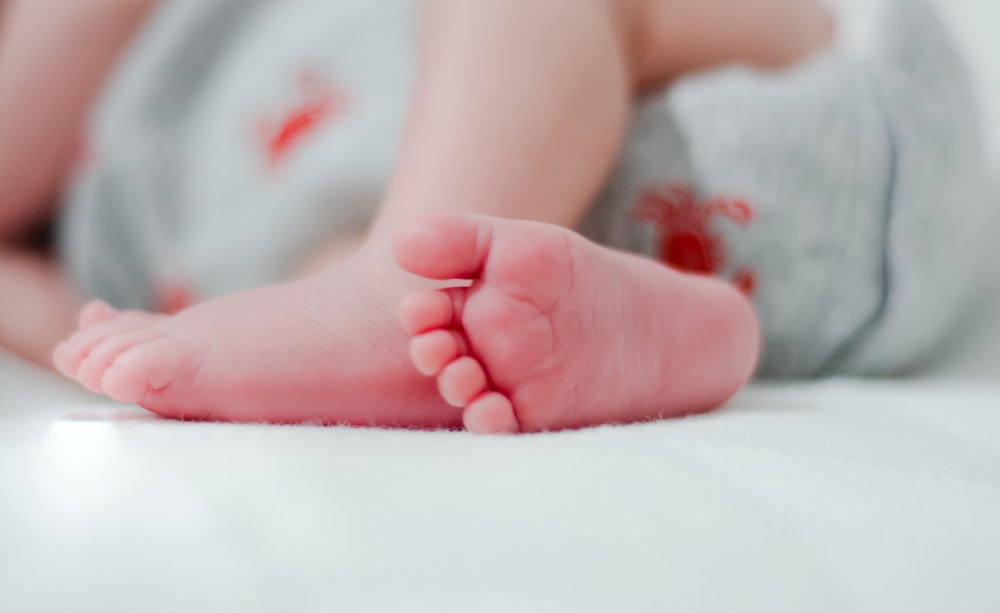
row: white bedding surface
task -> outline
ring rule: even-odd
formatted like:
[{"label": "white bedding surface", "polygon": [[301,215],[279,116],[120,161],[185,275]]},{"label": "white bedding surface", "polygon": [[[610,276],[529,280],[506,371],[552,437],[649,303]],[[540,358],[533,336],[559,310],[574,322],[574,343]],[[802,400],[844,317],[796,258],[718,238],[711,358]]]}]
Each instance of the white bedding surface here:
[{"label": "white bedding surface", "polygon": [[982,111],[986,122],[985,127],[986,144],[995,170],[1000,171],[1000,38],[996,33],[1000,18],[1000,4],[994,0],[937,0],[936,4],[951,24],[959,42],[965,50],[968,61],[979,85]]},{"label": "white bedding surface", "polygon": [[[0,613],[41,611],[543,611],[1000,612],[1000,273],[996,284],[955,344],[914,378],[891,381],[836,380],[786,385],[756,384],[714,414],[675,421],[525,437],[479,438],[460,433],[182,423],[158,420],[133,407],[114,406],[0,354]],[[1000,9],[989,0],[954,0],[949,9],[966,33],[983,83],[1000,92],[1000,42],[992,34]],[[1000,100],[993,126],[1000,136]]]},{"label": "white bedding surface", "polygon": [[484,438],[461,433],[177,423],[79,396],[38,373],[24,371],[4,382],[0,426],[0,611],[627,611],[955,611],[996,613],[1000,602],[1000,384],[986,380],[885,382],[837,381],[752,387],[719,413],[676,421],[536,436]]}]

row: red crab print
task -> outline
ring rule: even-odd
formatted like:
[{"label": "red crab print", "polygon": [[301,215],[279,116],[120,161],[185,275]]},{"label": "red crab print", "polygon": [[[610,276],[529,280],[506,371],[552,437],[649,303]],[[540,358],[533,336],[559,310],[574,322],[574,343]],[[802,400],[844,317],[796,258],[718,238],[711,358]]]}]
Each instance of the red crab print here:
[{"label": "red crab print", "polygon": [[[710,222],[716,217],[725,218],[742,227],[747,227],[753,222],[754,210],[745,202],[737,198],[719,197],[703,200],[697,199],[692,189],[685,185],[674,185],[663,189],[652,189],[645,192],[634,212],[636,219],[650,222],[656,227],[658,235],[658,257],[664,262],[679,269],[699,274],[719,274],[726,265],[726,251],[721,237],[711,229]],[[756,276],[752,270],[742,269],[730,280],[747,294],[751,294],[756,287]]]},{"label": "red crab print", "polygon": [[299,83],[302,99],[277,122],[267,119],[262,119],[257,127],[264,143],[270,167],[275,170],[293,149],[309,134],[315,131],[324,121],[334,119],[350,111],[351,103],[349,96],[339,91],[329,82],[317,74],[309,72],[300,77]]},{"label": "red crab print", "polygon": [[156,311],[167,314],[172,315],[186,309],[195,303],[195,297],[191,286],[183,282],[175,280],[160,282],[156,289],[155,298]]}]

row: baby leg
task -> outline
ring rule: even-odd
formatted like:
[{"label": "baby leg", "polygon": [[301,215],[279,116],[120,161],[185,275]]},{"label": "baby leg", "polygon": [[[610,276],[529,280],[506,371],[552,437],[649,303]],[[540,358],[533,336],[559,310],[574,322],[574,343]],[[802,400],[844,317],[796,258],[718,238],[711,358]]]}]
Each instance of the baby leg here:
[{"label": "baby leg", "polygon": [[[615,26],[605,2],[587,1],[588,10],[574,10],[576,2],[467,2],[451,0],[427,3],[422,71],[398,169],[389,191],[384,210],[365,245],[353,257],[313,277],[290,284],[237,294],[198,306],[144,330],[122,329],[113,321],[86,330],[61,347],[56,356],[60,369],[77,379],[85,372],[91,388],[167,415],[242,420],[350,422],[363,424],[460,425],[461,412],[441,401],[432,382],[415,371],[407,358],[407,338],[396,322],[396,305],[404,293],[430,284],[397,270],[390,253],[391,234],[402,220],[432,209],[500,212],[509,207],[513,214],[563,223],[575,221],[607,171],[625,124],[629,94]],[[568,96],[584,100],[570,121],[562,116]],[[594,69],[595,79],[574,68],[577,60]],[[565,40],[569,49],[548,49],[548,40]],[[568,171],[547,159],[567,159]],[[564,26],[568,35],[551,37]]]},{"label": "baby leg", "polygon": [[[398,169],[371,235],[379,250],[393,229],[417,215],[429,212],[466,212],[576,226],[606,178],[623,139],[635,91],[660,87],[685,72],[733,60],[775,65],[789,63],[825,45],[830,39],[830,21],[814,2],[797,0],[666,2],[656,0],[553,0],[542,3],[524,0],[500,3],[456,0],[434,0],[427,3],[423,69]],[[798,42],[788,43],[784,27],[797,32]],[[761,11],[758,5],[784,8]]]},{"label": "baby leg", "polygon": [[14,247],[14,242],[25,238],[50,216],[63,181],[78,150],[82,124],[92,98],[130,34],[141,21],[152,0],[58,2],[51,0],[13,0],[3,3],[0,27],[0,218],[0,241],[10,244],[0,249],[0,347],[42,366],[51,366],[51,353],[60,338],[73,329],[78,302],[69,283],[52,259]]},{"label": "baby leg", "polygon": [[0,343],[0,347],[39,366],[50,368],[52,350],[64,336],[72,331],[77,320],[78,304],[68,281],[58,269],[54,261],[37,254],[18,251],[0,246]]},{"label": "baby leg", "polygon": [[307,280],[225,297],[138,330],[123,331],[114,320],[93,327],[61,347],[56,356],[60,369],[100,391],[169,416],[242,420],[346,422],[364,424],[433,426],[461,424],[462,412],[442,401],[433,383],[415,372],[407,357],[408,338],[396,321],[396,303],[410,291],[441,286],[439,282],[402,273],[392,261],[391,235],[407,221],[431,211],[460,211],[535,219],[565,225],[576,224],[609,171],[627,122],[632,91],[637,90],[640,77],[630,43],[649,22],[633,13],[642,3],[585,0],[482,2],[434,0],[427,2],[422,70],[397,170],[380,213],[365,244],[348,260]]}]

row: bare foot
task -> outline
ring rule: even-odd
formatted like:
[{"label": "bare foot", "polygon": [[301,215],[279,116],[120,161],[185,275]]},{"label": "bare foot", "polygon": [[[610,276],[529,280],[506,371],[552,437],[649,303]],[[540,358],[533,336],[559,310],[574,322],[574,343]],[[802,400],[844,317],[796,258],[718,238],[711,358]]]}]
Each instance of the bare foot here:
[{"label": "bare foot", "polygon": [[411,293],[401,302],[399,316],[404,329],[413,336],[410,354],[419,371],[436,378],[442,398],[464,410],[464,423],[471,432],[490,433],[545,430],[679,415],[711,409],[722,403],[748,380],[754,368],[759,341],[757,325],[750,306],[736,290],[718,280],[683,274],[647,259],[600,247],[565,229],[546,224],[452,215],[418,222],[396,235],[395,255],[402,268],[430,279],[470,279],[472,286]]},{"label": "bare foot", "polygon": [[0,247],[0,347],[39,366],[52,369],[52,350],[62,338],[72,330],[75,322],[78,303],[69,283],[52,260],[36,254]]},{"label": "bare foot", "polygon": [[[432,383],[420,376],[406,358],[406,338],[395,321],[394,306],[407,287],[402,273],[380,273],[377,268],[351,260],[335,270],[306,280],[231,295],[196,306],[171,317],[140,313],[117,313],[79,332],[58,349],[55,356],[58,368],[90,389],[123,402],[135,403],[167,417],[240,421],[347,423],[361,425],[431,427],[460,425],[461,413],[439,399]],[[90,309],[108,309],[98,304]]]}]

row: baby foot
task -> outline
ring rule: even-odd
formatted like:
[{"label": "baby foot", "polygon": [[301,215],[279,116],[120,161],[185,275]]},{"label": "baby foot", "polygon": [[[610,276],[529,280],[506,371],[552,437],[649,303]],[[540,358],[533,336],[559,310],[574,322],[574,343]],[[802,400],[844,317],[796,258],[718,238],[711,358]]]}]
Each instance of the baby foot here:
[{"label": "baby foot", "polygon": [[404,290],[398,276],[381,278],[376,270],[355,265],[302,281],[236,294],[198,305],[172,317],[136,312],[119,313],[100,303],[88,307],[81,317],[81,330],[56,350],[55,360],[60,370],[88,388],[122,402],[135,403],[167,417],[240,421],[345,423],[349,424],[424,427],[449,426],[460,424],[459,412],[442,402],[431,384],[416,373],[406,358],[406,338],[393,319],[392,307]]},{"label": "baby foot", "polygon": [[468,430],[483,433],[535,431],[671,416],[712,409],[738,390],[753,372],[759,341],[756,320],[748,303],[731,287],[714,279],[683,274],[647,259],[600,247],[565,229],[540,223],[460,216],[432,218],[407,227],[396,236],[395,255],[403,269],[432,280],[469,279],[464,287],[412,292],[400,303],[399,316],[404,330],[412,336],[409,353],[419,372],[435,377],[441,396],[450,404],[464,409],[463,420]]}]

